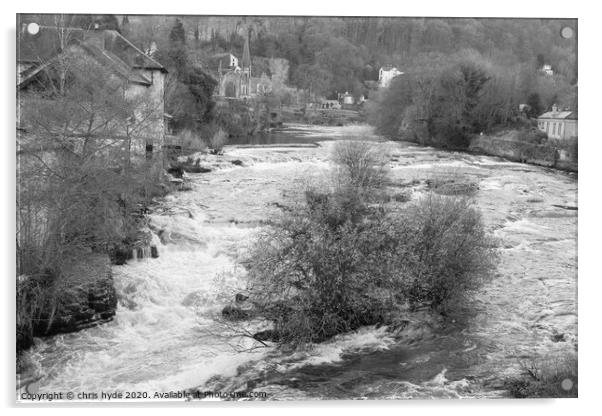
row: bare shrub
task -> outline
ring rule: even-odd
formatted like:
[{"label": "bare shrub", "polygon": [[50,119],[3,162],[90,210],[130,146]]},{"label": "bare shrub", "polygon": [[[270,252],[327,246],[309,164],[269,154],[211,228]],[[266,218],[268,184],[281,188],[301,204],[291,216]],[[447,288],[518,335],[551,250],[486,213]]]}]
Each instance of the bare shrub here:
[{"label": "bare shrub", "polygon": [[218,129],[211,137],[209,142],[211,149],[212,153],[219,154],[223,152],[223,147],[227,144],[228,140],[228,136],[226,132],[222,129]]},{"label": "bare shrub", "polygon": [[411,201],[412,197],[412,192],[410,191],[405,190],[403,191],[397,192],[393,194],[392,199],[397,202],[403,203]]},{"label": "bare shrub", "polygon": [[199,134],[194,132],[190,130],[183,130],[177,135],[178,140],[181,144],[183,149],[190,151],[197,152],[205,152],[208,146],[206,142]]},{"label": "bare shrub", "polygon": [[451,303],[459,301],[489,278],[495,267],[497,256],[495,241],[487,235],[480,212],[469,199],[465,198],[443,196],[429,193],[409,206],[403,217],[403,223],[400,227],[405,228],[405,235],[410,236],[409,241],[402,242],[409,272],[404,281],[405,296],[413,303],[428,303],[441,310],[446,310]]},{"label": "bare shrub", "polygon": [[382,213],[366,205],[351,188],[344,188],[336,192],[307,191],[303,202],[289,210],[276,221],[273,227],[264,233],[250,252],[248,258],[249,281],[253,299],[261,314],[273,323],[272,340],[294,344],[321,341],[339,333],[353,330],[360,326],[384,322],[389,311],[394,309],[395,295],[388,290],[394,258],[385,256],[390,252],[390,235],[387,231],[388,226]]},{"label": "bare shrub", "polygon": [[273,322],[272,340],[289,343],[317,342],[339,333],[355,329],[363,325],[389,323],[408,303],[414,305],[427,303],[441,311],[447,310],[452,301],[461,301],[490,275],[495,265],[495,251],[484,229],[479,212],[466,199],[429,195],[410,205],[400,215],[368,202],[350,186],[323,191],[308,190],[303,201],[287,210],[259,239],[249,254],[247,262],[250,290],[260,315]]},{"label": "bare shrub", "polygon": [[523,376],[521,377],[506,380],[505,387],[509,392],[512,397],[521,398],[551,398],[578,397],[578,362],[576,354],[572,352],[564,355],[523,360],[520,364]]},{"label": "bare shrub", "polygon": [[367,189],[375,189],[383,187],[387,182],[387,163],[389,159],[387,153],[382,147],[370,142],[351,140],[344,140],[336,143],[333,149],[332,156],[332,160],[339,168],[343,170],[341,177],[347,179],[350,185],[356,188]]}]

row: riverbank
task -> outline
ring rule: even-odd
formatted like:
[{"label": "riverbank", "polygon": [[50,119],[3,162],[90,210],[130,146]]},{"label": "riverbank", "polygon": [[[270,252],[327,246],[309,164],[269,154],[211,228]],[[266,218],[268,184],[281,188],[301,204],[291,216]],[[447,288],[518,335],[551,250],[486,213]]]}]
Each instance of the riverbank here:
[{"label": "riverbank", "polygon": [[494,156],[502,157],[513,161],[552,168],[572,172],[578,172],[577,138],[558,140],[553,143],[546,141],[542,143],[527,142],[518,138],[519,132],[515,131],[505,132],[505,133],[492,136],[485,135],[473,137],[470,142],[469,151]]},{"label": "riverbank", "polygon": [[327,127],[293,126],[294,141],[318,143],[309,147],[226,147],[225,156],[199,155],[212,172],[188,175],[190,190],[166,196],[150,213],[151,225],[161,240],[158,259],[140,259],[112,269],[120,304],[113,322],[85,331],[40,339],[28,354],[34,364],[40,392],[77,390],[172,391],[198,386],[204,391],[222,387],[269,393],[267,399],[346,398],[502,397],[507,394],[502,381],[521,372],[520,359],[572,352],[577,344],[576,287],[576,238],[577,210],[562,207],[577,207],[577,181],[565,173],[486,156],[444,151],[397,142],[381,143],[390,153],[389,167],[395,188],[407,190],[410,198],[418,198],[432,176],[462,173],[477,183],[476,201],[489,228],[503,244],[498,277],[475,295],[470,307],[442,329],[416,322],[424,329],[395,334],[386,328],[365,327],[302,351],[289,351],[274,347],[258,348],[253,339],[231,337],[218,318],[224,305],[231,301],[234,294],[245,289],[245,273],[238,260],[260,230],[304,185],[328,172],[331,141],[347,137],[366,138],[380,142],[367,126]]}]

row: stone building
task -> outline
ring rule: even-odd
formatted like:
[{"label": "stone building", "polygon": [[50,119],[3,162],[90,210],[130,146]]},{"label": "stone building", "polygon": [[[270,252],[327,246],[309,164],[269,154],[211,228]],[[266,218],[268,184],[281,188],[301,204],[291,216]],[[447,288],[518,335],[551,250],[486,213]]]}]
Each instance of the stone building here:
[{"label": "stone building", "polygon": [[[242,59],[240,60],[231,53],[220,53],[212,56],[209,60],[209,68],[210,72],[215,74],[218,81],[215,94],[218,98],[235,99],[241,99],[243,100],[269,94],[273,91],[275,74],[267,75],[266,70],[270,63],[284,61],[286,60],[276,59],[258,58],[260,65],[259,71],[254,71],[253,66],[253,60],[250,55],[249,40],[247,36],[244,43]],[[261,76],[254,76],[255,73],[261,73]]]},{"label": "stone building", "polygon": [[239,61],[237,57],[230,53],[223,53],[215,55],[211,58],[210,63],[211,70],[217,73],[218,84],[216,88],[216,95],[220,97],[233,98],[239,99],[242,98],[249,98],[251,95],[251,62],[248,36],[245,40],[242,60],[239,67]]},{"label": "stone building", "polygon": [[[26,137],[29,127],[23,121],[33,99],[53,99],[39,87],[51,76],[59,71],[63,71],[67,80],[69,76],[69,68],[61,68],[67,56],[73,62],[95,62],[96,66],[106,71],[106,76],[115,82],[125,97],[136,104],[129,122],[138,127],[131,135],[131,144],[128,150],[132,155],[144,158],[158,158],[163,146],[165,133],[164,100],[166,69],[159,63],[144,53],[115,30],[87,30],[76,28],[41,26],[23,25],[18,32],[17,53],[18,132]],[[107,121],[99,119],[94,121],[99,125]],[[90,85],[96,80],[90,79]],[[77,134],[78,130],[72,130]]]},{"label": "stone building", "polygon": [[566,109],[564,110],[559,110],[558,106],[554,104],[551,111],[545,113],[538,117],[538,128],[542,131],[547,133],[549,138],[558,139],[566,139],[578,136],[578,119],[577,112]]}]

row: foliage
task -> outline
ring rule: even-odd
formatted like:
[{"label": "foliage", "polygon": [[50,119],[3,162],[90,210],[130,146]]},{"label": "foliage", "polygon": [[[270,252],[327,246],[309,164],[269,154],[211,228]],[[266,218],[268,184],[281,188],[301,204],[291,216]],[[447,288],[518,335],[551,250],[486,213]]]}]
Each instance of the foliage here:
[{"label": "foliage", "polygon": [[352,152],[355,156],[374,153],[349,141],[333,155],[344,169],[337,169],[331,186],[307,189],[299,202],[287,209],[258,240],[251,249],[246,262],[252,298],[260,314],[274,323],[273,340],[287,343],[318,342],[339,333],[355,329],[363,325],[389,323],[409,304],[415,306],[426,303],[441,311],[449,310],[455,302],[460,302],[490,276],[496,261],[494,245],[486,233],[479,212],[468,199],[430,194],[405,206],[403,211],[390,211],[387,206],[376,202],[372,188],[381,184],[380,173],[377,181],[351,180],[352,172],[365,172],[372,163],[355,164],[356,158],[340,157]]},{"label": "foliage", "polygon": [[465,148],[469,143],[470,135],[520,124],[519,104],[530,104],[530,117],[537,116],[557,100],[574,109],[576,104],[576,87],[569,85],[567,78],[561,75],[547,76],[539,73],[525,64],[518,63],[510,68],[504,63],[497,62],[474,51],[462,51],[458,53],[444,56],[437,54],[425,55],[418,65],[408,65],[405,74],[394,79],[389,88],[374,96],[369,111],[369,122],[376,126],[378,132],[388,137],[399,138],[442,147],[455,148]]},{"label": "foliage", "polygon": [[182,21],[177,17],[174,24],[170,32],[169,37],[170,42],[174,43],[179,43],[186,44],[186,33]]},{"label": "foliage", "polygon": [[174,118],[174,126],[176,130],[184,129],[188,129],[197,131],[201,129],[203,124],[210,123],[214,120],[214,115],[215,103],[212,97],[213,92],[218,82],[199,67],[186,67],[182,71],[175,74],[169,74],[166,89],[166,109]]},{"label": "foliage", "polygon": [[108,253],[141,238],[140,229],[144,224],[143,210],[152,198],[164,193],[162,166],[153,161],[155,155],[145,152],[145,146],[152,143],[157,134],[155,121],[163,117],[162,104],[145,92],[125,93],[125,82],[85,55],[69,48],[41,71],[25,89],[19,91],[20,118],[19,122],[17,187],[17,274],[43,279],[47,283],[23,287],[19,295],[24,304],[18,306],[24,311],[20,318],[23,328],[33,315],[25,311],[45,305],[54,297],[52,287],[60,287],[63,266],[68,259],[90,251]]},{"label": "foliage", "polygon": [[413,86],[416,85],[409,76],[403,76],[394,78],[389,89],[380,93],[380,95],[370,102],[371,106],[368,111],[368,121],[375,126],[377,133],[390,138],[397,137],[400,132],[405,112],[409,109],[413,102]]},{"label": "foliage", "polygon": [[332,78],[332,74],[328,71],[315,64],[303,64],[298,66],[295,72],[292,76],[292,80],[293,84],[307,91],[310,97],[323,96],[328,95]]},{"label": "foliage", "polygon": [[526,104],[529,106],[528,116],[532,118],[536,118],[543,113],[543,108],[540,95],[536,92],[532,92],[527,98]]},{"label": "foliage", "polygon": [[523,376],[506,380],[505,387],[513,398],[573,398],[578,397],[578,363],[576,354],[570,353],[560,356],[552,356],[521,361],[520,365],[522,370]]},{"label": "foliage", "polygon": [[[576,19],[539,19],[401,18],[374,17],[368,18],[304,17],[192,16],[139,16],[130,23],[130,38],[146,51],[154,41],[162,57],[173,48],[173,42],[186,43],[187,55],[193,50],[201,52],[205,57],[218,52],[231,52],[241,57],[244,39],[240,34],[244,29],[249,30],[252,57],[277,57],[286,59],[290,65],[291,81],[295,87],[308,88],[308,80],[303,75],[306,69],[311,69],[317,82],[312,88],[319,94],[327,95],[348,91],[355,96],[372,92],[364,82],[377,79],[378,68],[391,63],[407,74],[413,68],[421,65],[424,72],[430,69],[421,63],[425,54],[451,56],[467,52],[489,61],[496,68],[495,73],[504,79],[504,87],[514,89],[514,85],[523,84],[521,97],[514,97],[520,103],[524,103],[528,94],[538,91],[546,108],[552,105],[549,101],[554,93],[559,92],[559,105],[575,107],[568,98],[570,91],[564,86],[577,84],[576,38],[565,39],[558,35],[561,27],[570,26],[577,32]],[[56,15],[20,15],[23,20],[53,25]],[[541,77],[538,71],[544,63],[551,65],[555,73],[554,77]],[[210,38],[188,43],[189,38],[197,39],[197,28],[207,28]],[[513,72],[518,66],[526,68],[518,80]],[[63,15],[72,26],[71,19],[82,15]],[[554,85],[537,85],[552,80]]]},{"label": "foliage", "polygon": [[428,194],[409,206],[405,216],[405,225],[411,238],[404,247],[407,254],[407,267],[410,272],[405,281],[406,289],[404,293],[412,303],[427,302],[438,308],[447,309],[452,302],[462,299],[466,294],[479,287],[491,274],[497,259],[495,243],[487,234],[480,213],[467,198]]},{"label": "foliage", "polygon": [[[393,294],[386,292],[385,281],[390,277],[384,272],[388,265],[376,254],[379,249],[385,250],[388,243],[385,223],[352,192],[343,190],[330,194],[309,189],[304,203],[280,219],[275,229],[267,233],[257,244],[250,256],[251,265],[249,271],[253,292],[257,294],[257,301],[265,317],[272,320],[279,339],[284,342],[300,343],[321,341],[338,333],[352,330],[362,325],[374,324],[385,320],[385,314],[392,309]],[[369,214],[375,216],[369,221],[364,221]]]},{"label": "foliage", "polygon": [[228,140],[227,134],[221,129],[219,129],[210,137],[209,144],[213,153],[218,154],[223,151],[223,147],[227,144]]},{"label": "foliage", "polygon": [[363,141],[349,140],[337,141],[333,149],[332,160],[339,168],[343,170],[336,178],[343,178],[349,181],[349,185],[357,189],[370,190],[383,187],[387,181],[386,163],[388,162],[387,155],[381,148],[373,143]]},{"label": "foliage", "polygon": [[165,89],[165,103],[166,111],[174,117],[174,129],[178,130],[185,129],[199,131],[203,124],[211,123],[214,119],[215,103],[212,96],[217,85],[217,80],[194,62],[186,42],[186,32],[181,20],[177,18],[169,34],[169,44],[158,52],[156,58],[168,68],[168,72]]},{"label": "foliage", "polygon": [[202,151],[206,151],[208,146],[207,140],[206,140],[198,133],[194,132],[190,130],[183,130],[178,133],[177,138],[183,149],[194,152]]}]

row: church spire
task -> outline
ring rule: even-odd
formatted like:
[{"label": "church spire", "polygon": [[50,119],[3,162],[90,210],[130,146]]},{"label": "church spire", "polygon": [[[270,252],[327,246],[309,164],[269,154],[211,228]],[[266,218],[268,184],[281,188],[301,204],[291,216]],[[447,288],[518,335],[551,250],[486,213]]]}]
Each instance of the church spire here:
[{"label": "church spire", "polygon": [[250,73],[251,64],[251,61],[249,45],[249,37],[247,32],[245,39],[243,52],[242,61],[242,66],[243,70],[249,70]]}]

